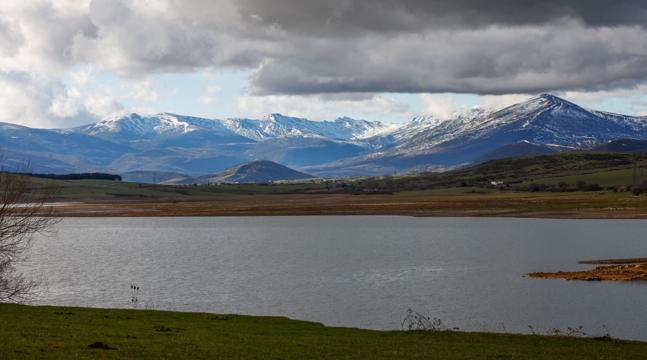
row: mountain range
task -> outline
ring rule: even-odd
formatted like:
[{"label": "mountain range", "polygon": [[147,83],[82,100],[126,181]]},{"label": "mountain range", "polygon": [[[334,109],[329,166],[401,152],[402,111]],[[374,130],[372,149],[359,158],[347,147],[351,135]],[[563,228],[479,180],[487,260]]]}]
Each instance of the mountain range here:
[{"label": "mountain range", "polygon": [[618,139],[647,140],[647,117],[629,116],[587,109],[553,95],[543,94],[526,101],[495,111],[473,108],[446,119],[429,116],[419,116],[400,126],[344,117],[329,121],[315,121],[276,114],[272,114],[262,119],[207,119],[168,113],[153,115],[132,114],[108,118],[95,123],[69,129],[35,129],[8,123],[0,123],[0,145],[3,157],[3,169],[15,170],[27,165],[34,172],[60,173],[101,171],[125,175],[125,179],[153,182],[181,177],[197,177],[218,173],[241,164],[256,160],[270,160],[316,176],[331,177],[386,174],[447,169],[496,158],[524,155],[533,155],[573,149],[590,149]]}]

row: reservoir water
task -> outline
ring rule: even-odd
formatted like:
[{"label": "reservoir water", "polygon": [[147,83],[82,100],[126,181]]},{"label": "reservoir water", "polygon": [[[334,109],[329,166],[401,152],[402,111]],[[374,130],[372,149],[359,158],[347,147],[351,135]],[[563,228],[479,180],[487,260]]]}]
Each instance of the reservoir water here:
[{"label": "reservoir water", "polygon": [[527,272],[580,269],[577,260],[602,258],[647,257],[647,221],[615,220],[563,220],[480,218],[422,218],[387,216],[297,216],[287,217],[83,218],[67,218],[57,225],[53,234],[35,238],[28,261],[20,267],[30,275],[43,281],[33,303],[57,305],[132,308],[130,284],[141,287],[137,308],[282,316],[320,322],[328,325],[397,330],[408,308],[441,319],[448,327],[474,331],[530,332],[529,325],[538,331],[582,325],[587,333],[602,335],[604,325],[613,336],[647,341],[647,283],[579,282],[525,278]]}]

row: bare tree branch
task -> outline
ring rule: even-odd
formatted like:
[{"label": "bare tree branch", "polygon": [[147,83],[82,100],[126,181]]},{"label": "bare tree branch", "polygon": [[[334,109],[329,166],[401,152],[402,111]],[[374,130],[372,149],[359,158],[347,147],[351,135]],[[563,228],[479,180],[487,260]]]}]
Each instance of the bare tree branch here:
[{"label": "bare tree branch", "polygon": [[34,234],[46,232],[50,227],[59,221],[54,212],[54,208],[48,204],[56,191],[53,187],[37,186],[33,179],[26,176],[4,172],[0,172],[0,302],[19,302],[27,299],[36,285],[34,281],[27,278],[16,270],[15,264],[25,260],[26,253],[30,246]]}]

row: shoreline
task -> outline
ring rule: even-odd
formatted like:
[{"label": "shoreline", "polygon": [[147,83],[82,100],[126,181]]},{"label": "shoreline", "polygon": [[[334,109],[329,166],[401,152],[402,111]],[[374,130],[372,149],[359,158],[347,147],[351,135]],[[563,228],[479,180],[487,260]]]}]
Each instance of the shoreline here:
[{"label": "shoreline", "polygon": [[269,216],[388,215],[422,217],[491,217],[565,219],[647,219],[647,197],[620,198],[609,195],[590,198],[570,196],[554,196],[543,194],[447,195],[417,196],[410,194],[394,195],[244,195],[228,196],[217,199],[173,200],[81,200],[58,202],[50,204],[58,217],[169,217],[192,216]]}]

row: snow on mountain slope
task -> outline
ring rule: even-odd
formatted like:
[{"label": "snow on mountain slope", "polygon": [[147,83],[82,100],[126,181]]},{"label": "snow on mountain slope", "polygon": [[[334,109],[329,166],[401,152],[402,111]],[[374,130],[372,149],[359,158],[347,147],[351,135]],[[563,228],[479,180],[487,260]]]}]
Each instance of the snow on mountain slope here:
[{"label": "snow on mountain slope", "polygon": [[131,147],[135,151],[115,158],[111,165],[112,169],[120,172],[141,170],[182,172],[192,175],[222,170],[224,166],[231,166],[232,160],[236,163],[264,158],[280,161],[292,166],[298,166],[315,163],[323,163],[367,153],[372,148],[363,138],[389,130],[393,127],[374,122],[344,118],[322,122],[273,114],[261,120],[243,119],[215,120],[164,113],[154,115],[133,114],[109,118],[96,123],[71,129],[57,130],[62,134],[77,134]]},{"label": "snow on mountain slope", "polygon": [[640,116],[638,117],[612,113],[608,112],[593,110],[589,110],[594,114],[600,117],[605,118],[616,123],[617,124],[624,127],[634,129],[632,130],[639,131],[644,130],[647,125],[647,116]]},{"label": "snow on mountain slope", "polygon": [[258,141],[272,138],[293,137],[320,137],[341,140],[360,140],[368,138],[377,134],[382,134],[393,130],[395,126],[389,125],[385,125],[377,121],[356,120],[351,118],[345,117],[339,118],[333,121],[314,121],[306,119],[286,116],[279,114],[272,114],[260,120],[244,119],[228,119],[223,121],[225,126],[238,134]]},{"label": "snow on mountain slope", "polygon": [[545,94],[494,112],[473,108],[458,112],[449,119],[426,116],[417,117],[408,123],[400,126],[343,117],[330,121],[316,121],[274,114],[259,120],[247,119],[208,119],[165,113],[154,115],[133,114],[106,119],[97,123],[69,129],[52,130],[34,129],[8,124],[0,124],[0,146],[17,155],[15,161],[26,159],[48,171],[95,170],[120,172],[145,170],[158,172],[171,171],[193,176],[217,172],[238,163],[267,158],[318,175],[356,175],[396,173],[414,168],[449,168],[471,163],[492,152],[513,156],[517,153],[554,149],[587,148],[616,139],[647,139],[647,117],[635,117],[587,109],[554,96]]},{"label": "snow on mountain slope", "polygon": [[407,124],[394,132],[393,136],[397,143],[396,148],[402,151],[408,152],[415,151],[424,151],[463,133],[468,129],[483,120],[487,114],[485,110],[480,108],[474,108],[464,111],[455,113],[453,117],[449,119],[441,119],[429,117],[417,117]]},{"label": "snow on mountain slope", "polygon": [[[473,109],[467,113],[463,113],[452,119],[436,123],[432,126],[413,133],[409,136],[402,136],[397,146],[398,152],[422,152],[441,146],[457,146],[466,145],[472,142],[500,139],[503,145],[525,140],[539,144],[572,147],[587,147],[597,143],[619,138],[642,138],[647,136],[647,118],[635,117],[588,110],[577,105],[552,95],[544,94],[529,100],[489,114],[481,109]],[[406,126],[399,131],[406,131]]]},{"label": "snow on mountain slope", "polygon": [[306,119],[286,116],[279,114],[272,114],[260,120],[250,119],[239,119],[215,120],[165,113],[148,116],[134,114],[109,118],[96,123],[64,131],[73,132],[116,140],[139,140],[162,136],[176,136],[197,131],[206,131],[222,135],[231,135],[235,134],[258,141],[287,137],[317,137],[348,141],[359,140],[391,131],[396,127],[392,125],[385,125],[376,121],[357,120],[346,117],[339,118],[333,121],[314,121]]},{"label": "snow on mountain slope", "polygon": [[625,116],[588,110],[573,103],[552,95],[544,94],[522,103],[514,105],[489,115],[482,123],[475,127],[463,130],[468,134],[468,140],[505,134],[522,134],[522,140],[526,140],[541,144],[551,144],[574,147],[588,147],[601,142],[619,138],[642,138],[647,136],[647,119],[638,117]]},{"label": "snow on mountain slope", "polygon": [[[444,121],[424,119],[415,119],[390,135],[392,143],[372,153],[332,164],[307,168],[312,173],[331,175],[337,174],[356,175],[370,174],[370,169],[382,169],[382,171],[396,172],[423,165],[433,165],[441,167],[449,167],[468,164],[477,161],[483,156],[501,147],[526,141],[542,146],[550,146],[563,149],[589,148],[597,144],[620,138],[631,139],[647,139],[647,117],[635,117],[588,110],[566,100],[548,94],[544,94],[524,102],[490,113],[480,109],[475,109]],[[523,149],[518,146],[507,149]]]},{"label": "snow on mountain slope", "polygon": [[138,140],[150,138],[158,136],[175,136],[201,130],[220,134],[221,135],[233,135],[234,133],[226,127],[219,121],[187,116],[178,115],[167,113],[162,113],[155,115],[145,116],[133,113],[125,116],[118,116],[105,119],[96,123],[62,131],[78,133],[115,140]]}]

